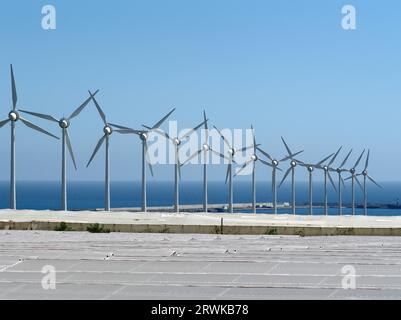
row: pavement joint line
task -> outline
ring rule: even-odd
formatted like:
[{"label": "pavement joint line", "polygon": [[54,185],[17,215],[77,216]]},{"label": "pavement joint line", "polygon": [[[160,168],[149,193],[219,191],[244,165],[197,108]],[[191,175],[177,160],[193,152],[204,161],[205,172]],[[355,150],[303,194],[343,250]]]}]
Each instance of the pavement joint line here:
[{"label": "pavement joint line", "polygon": [[101,300],[106,300],[110,299],[110,298],[126,288],[127,286],[125,285],[120,286],[118,289],[117,289],[103,297],[104,298],[98,299]]}]

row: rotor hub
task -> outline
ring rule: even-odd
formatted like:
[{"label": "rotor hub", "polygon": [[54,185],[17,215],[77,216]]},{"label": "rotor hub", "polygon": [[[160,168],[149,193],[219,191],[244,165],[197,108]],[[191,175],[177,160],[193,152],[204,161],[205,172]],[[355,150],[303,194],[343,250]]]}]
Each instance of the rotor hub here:
[{"label": "rotor hub", "polygon": [[273,166],[276,166],[274,167],[278,166],[279,162],[278,161],[274,159],[272,162]]},{"label": "rotor hub", "polygon": [[308,166],[307,168],[309,172],[312,172],[314,170],[313,166]]},{"label": "rotor hub", "polygon": [[351,170],[350,168],[350,172],[352,175],[355,174],[355,170],[353,167]]},{"label": "rotor hub", "polygon": [[64,129],[69,127],[70,123],[67,119],[64,118],[59,121],[59,126]]},{"label": "rotor hub", "polygon": [[365,176],[369,175],[368,174],[367,170],[365,170],[361,173]]},{"label": "rotor hub", "polygon": [[297,164],[296,161],[292,160],[290,163],[291,167],[296,167]]},{"label": "rotor hub", "polygon": [[148,137],[147,134],[143,132],[143,134],[142,132],[139,136],[141,140],[146,141]]},{"label": "rotor hub", "polygon": [[255,163],[258,159],[257,155],[253,154],[252,156],[251,154],[251,158]]},{"label": "rotor hub", "polygon": [[232,148],[231,147],[228,151],[228,153],[232,156],[234,156],[235,152],[236,151]]},{"label": "rotor hub", "polygon": [[113,130],[110,126],[106,125],[103,130],[105,135],[111,135],[113,131]]},{"label": "rotor hub", "polygon": [[177,146],[181,144],[181,142],[178,138],[174,138],[174,144]]},{"label": "rotor hub", "polygon": [[341,173],[341,169],[339,168],[337,168],[336,171],[337,173]]},{"label": "rotor hub", "polygon": [[10,118],[8,119],[14,122],[18,120],[19,118],[19,113],[16,111],[11,111],[8,116]]},{"label": "rotor hub", "polygon": [[329,169],[328,166],[324,166],[323,169],[326,173]]},{"label": "rotor hub", "polygon": [[209,145],[205,143],[205,145],[204,143],[202,147],[204,151],[209,151],[210,150],[210,146]]}]

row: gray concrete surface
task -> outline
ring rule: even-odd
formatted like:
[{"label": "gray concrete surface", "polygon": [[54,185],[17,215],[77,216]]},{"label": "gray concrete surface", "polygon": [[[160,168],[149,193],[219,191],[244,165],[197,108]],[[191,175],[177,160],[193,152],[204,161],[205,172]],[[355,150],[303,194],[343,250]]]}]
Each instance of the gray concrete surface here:
[{"label": "gray concrete surface", "polygon": [[[0,235],[0,299],[397,299],[401,298],[401,243],[398,237],[363,237],[353,236],[319,237],[279,236],[271,235],[255,236],[188,234],[147,234],[123,233],[93,234],[85,232],[23,231],[11,231],[1,230]],[[56,289],[43,290],[41,283],[44,275],[41,271],[45,265],[55,266],[56,274]],[[344,275],[341,268],[350,264],[355,270],[356,289],[342,289]]]},{"label": "gray concrete surface", "polygon": [[221,233],[221,219],[223,219],[223,234],[259,234],[308,235],[361,235],[384,236],[401,236],[401,216],[320,216],[256,214],[179,213],[138,213],[122,211],[105,212],[101,211],[81,211],[77,212],[20,210],[0,210],[0,229],[13,230],[54,230],[62,222],[67,222],[71,229],[75,231],[86,231],[89,224],[100,223],[106,228],[114,232],[198,233]]}]

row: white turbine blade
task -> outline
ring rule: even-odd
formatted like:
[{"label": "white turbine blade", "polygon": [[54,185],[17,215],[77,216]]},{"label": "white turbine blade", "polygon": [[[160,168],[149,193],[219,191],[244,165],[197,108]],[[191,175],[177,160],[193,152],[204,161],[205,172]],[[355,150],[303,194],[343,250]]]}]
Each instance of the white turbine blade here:
[{"label": "white turbine blade", "polygon": [[273,159],[268,153],[261,149],[262,148],[257,147],[256,149],[259,151],[268,158],[269,158],[269,160],[273,161]]},{"label": "white turbine blade", "polygon": [[10,119],[6,119],[2,121],[0,121],[0,129],[2,127],[9,122],[10,122]]},{"label": "white turbine blade", "polygon": [[182,166],[186,165],[189,162],[194,158],[197,156],[199,156],[203,150],[198,150],[185,160],[181,165]]},{"label": "white turbine blade", "polygon": [[106,135],[103,135],[98,142],[91,156],[89,161],[88,162],[86,167],[88,167],[92,161],[99,149],[103,143],[106,137]]},{"label": "white turbine blade", "polygon": [[89,90],[89,93],[95,105],[97,110],[105,125],[107,125],[107,122],[106,117],[104,113],[94,96],[94,94],[92,94]]},{"label": "white turbine blade", "polygon": [[290,154],[279,161],[279,162],[286,161],[293,158],[294,157],[302,153],[303,152],[305,151],[303,150],[300,151],[293,154]]},{"label": "white turbine blade", "polygon": [[333,153],[331,154],[316,164],[318,166],[319,166],[325,162],[327,160],[335,154]]},{"label": "white turbine blade", "polygon": [[354,149],[351,149],[341,164],[339,168],[342,168],[344,166],[348,159],[350,155],[353,150]]},{"label": "white turbine blade", "polygon": [[[79,115],[82,110],[86,107],[92,98],[93,97],[89,97],[68,117],[68,120],[70,120],[75,117]],[[96,90],[93,95],[94,97],[98,92],[99,90]]]},{"label": "white turbine blade", "polygon": [[40,118],[54,122],[58,123],[59,121],[57,119],[50,115],[39,113],[23,110],[19,109],[18,111],[24,113],[32,115],[36,117]]},{"label": "white turbine blade", "polygon": [[344,180],[340,175],[340,179],[342,183],[344,190],[345,188],[345,184]]},{"label": "white turbine blade", "polygon": [[354,170],[358,165],[359,164],[362,157],[365,151],[365,149],[364,149],[359,157],[356,162],[354,166],[353,167]]},{"label": "white turbine blade", "polygon": [[18,119],[20,120],[28,127],[32,129],[42,133],[59,140],[59,138],[58,137],[43,129],[36,125],[35,125],[27,120],[21,117]]},{"label": "white turbine blade", "polygon": [[169,134],[165,132],[160,129],[153,129],[152,132],[154,132],[174,142],[174,140],[168,135]]},{"label": "white turbine blade", "polygon": [[225,184],[227,184],[228,179],[230,170],[228,165],[227,168],[225,181]]},{"label": "white turbine blade", "polygon": [[162,123],[175,111],[175,108],[174,108],[166,115],[153,126],[152,129],[156,129],[159,128]]},{"label": "white turbine blade", "polygon": [[217,132],[218,132],[225,144],[226,144],[228,148],[231,148],[231,146],[227,139],[226,138],[219,130],[216,126],[213,126]]},{"label": "white turbine blade", "polygon": [[335,184],[330,174],[330,172],[327,172],[328,177],[335,191],[337,191]]},{"label": "white turbine blade", "polygon": [[373,178],[368,175],[367,174],[368,179],[372,182],[377,186],[380,188],[382,188],[382,186],[376,182]]},{"label": "white turbine blade", "polygon": [[[246,147],[240,148],[235,150],[235,153],[239,152],[243,152],[249,149],[254,149],[255,147],[253,144],[251,145]],[[258,145],[259,147],[259,144]]]},{"label": "white turbine blade", "polygon": [[365,166],[364,170],[366,171],[368,167],[369,162],[370,150],[368,150],[367,158],[366,159]]},{"label": "white turbine blade", "polygon": [[13,108],[14,112],[16,110],[17,100],[18,100],[15,81],[13,70],[13,68],[11,64],[10,66],[11,73],[12,91]]},{"label": "white turbine blade", "polygon": [[288,169],[287,170],[281,181],[279,185],[280,188],[281,186],[289,174],[292,169],[291,167]]},{"label": "white turbine blade", "polygon": [[74,165],[75,169],[77,169],[76,163],[72,147],[70,139],[67,128],[65,131],[66,139],[67,146],[72,160]]},{"label": "white turbine blade", "polygon": [[222,158],[227,160],[230,161],[230,158],[225,156],[222,154],[216,151],[211,148],[210,147],[210,151],[215,154],[221,157]]},{"label": "white turbine blade", "polygon": [[207,120],[200,123],[200,124],[195,127],[191,129],[186,133],[179,138],[179,140],[187,139],[190,136],[201,127],[202,127]]},{"label": "white turbine blade", "polygon": [[358,178],[357,177],[356,175],[355,178],[355,179],[362,191],[363,191],[363,187]]},{"label": "white turbine blade", "polygon": [[274,166],[270,163],[264,160],[259,158],[258,160],[263,164],[268,166],[272,167]]},{"label": "white turbine blade", "polygon": [[333,162],[334,162],[342,148],[342,146],[340,146],[340,147],[335,154],[328,164],[329,167]]},{"label": "white turbine blade", "polygon": [[284,144],[287,151],[290,156],[292,153],[286,142],[282,136],[281,139]]},{"label": "white turbine blade", "polygon": [[242,171],[252,162],[254,161],[251,159],[247,161],[239,168],[241,169],[236,170],[236,174],[235,172],[234,177],[236,176]]}]

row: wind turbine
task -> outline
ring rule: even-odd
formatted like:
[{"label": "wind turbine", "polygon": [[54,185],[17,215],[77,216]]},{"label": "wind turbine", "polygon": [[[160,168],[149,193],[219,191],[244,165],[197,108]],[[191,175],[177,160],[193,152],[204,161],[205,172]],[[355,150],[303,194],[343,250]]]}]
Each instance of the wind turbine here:
[{"label": "wind turbine", "polygon": [[[287,160],[290,159],[303,152],[303,150],[295,153],[293,155],[290,151],[288,147],[287,149],[288,155],[283,158],[279,160],[274,159],[272,156],[258,147],[257,150],[259,151],[267,157],[271,162],[271,163],[265,162],[268,166],[272,167],[272,192],[273,206],[274,214],[277,214],[277,199],[276,178],[276,172],[277,170],[282,171],[280,170],[282,169],[278,168],[279,163]],[[282,140],[286,146],[286,144],[283,138],[282,139]]]},{"label": "wind turbine", "polygon": [[250,148],[253,148],[253,144],[252,146],[245,147],[238,149],[234,149],[227,139],[215,125],[214,127],[217,131],[228,148],[229,162],[227,168],[225,183],[229,182],[228,187],[228,211],[233,214],[233,176],[232,163],[236,163],[234,159],[236,153],[238,152],[242,152]]},{"label": "wind turbine", "polygon": [[298,164],[303,167],[307,168],[309,175],[309,214],[312,215],[313,213],[313,192],[312,177],[312,173],[314,170],[314,169],[319,167],[320,166],[327,160],[331,157],[332,157],[334,153],[331,154],[316,164],[307,164],[303,162],[298,160]]},{"label": "wind turbine", "polygon": [[[290,157],[291,161],[290,162],[290,166],[284,175],[279,185],[279,189],[283,183],[290,172],[291,170],[292,176],[292,214],[296,215],[296,201],[295,192],[296,194],[295,185],[295,167],[297,166],[298,160],[297,160],[292,157]],[[289,155],[293,155],[290,149],[285,141],[282,136],[282,140]]]},{"label": "wind turbine", "polygon": [[358,176],[362,175],[364,180],[363,181],[364,202],[364,214],[367,215],[367,190],[366,186],[367,178],[377,186],[380,188],[382,188],[383,187],[379,184],[369,175],[367,170],[369,162],[370,150],[368,150],[368,154],[367,155],[364,169],[362,172],[362,173],[355,175]]},{"label": "wind turbine", "polygon": [[175,181],[174,192],[174,208],[175,212],[179,213],[179,181],[181,177],[181,173],[180,169],[181,165],[179,157],[179,151],[183,140],[186,139],[201,127],[205,124],[205,120],[198,125],[179,137],[172,137],[167,133],[158,129],[153,130],[157,133],[165,137],[172,142],[174,147],[175,157],[175,176],[174,183]]},{"label": "wind turbine", "polygon": [[153,177],[153,171],[152,166],[148,158],[148,145],[147,140],[151,131],[159,128],[164,122],[175,110],[175,107],[152,127],[144,126],[147,130],[136,130],[123,126],[109,123],[112,126],[118,128],[117,132],[124,134],[134,134],[138,135],[142,143],[142,177],[141,200],[141,208],[142,212],[147,212],[147,186],[146,165],[146,161],[147,163],[151,174]]},{"label": "wind turbine", "polygon": [[16,209],[16,181],[15,177],[16,175],[16,169],[15,165],[16,161],[15,148],[15,130],[16,122],[19,120],[26,126],[34,130],[38,131],[54,138],[59,140],[59,138],[38,126],[25,119],[20,116],[19,111],[17,107],[17,94],[16,87],[12,65],[10,65],[11,74],[12,94],[12,99],[13,105],[12,110],[8,113],[8,118],[0,122],[0,128],[10,122],[11,126],[11,150],[10,173],[10,209]]},{"label": "wind turbine", "polygon": [[329,179],[335,191],[336,189],[336,188],[333,180],[330,174],[331,167],[330,167],[335,160],[339,153],[342,148],[343,147],[340,147],[331,159],[327,165],[321,165],[316,168],[321,169],[324,171],[324,207],[325,215],[328,215],[328,200],[327,179]]},{"label": "wind turbine", "polygon": [[208,196],[207,185],[208,187],[207,180],[207,161],[208,153],[211,152],[215,154],[224,159],[230,160],[229,158],[218,152],[212,149],[210,145],[209,144],[209,136],[206,115],[205,110],[204,113],[204,128],[205,132],[204,141],[202,145],[202,148],[197,151],[190,156],[186,161],[181,164],[181,166],[183,166],[193,159],[193,158],[198,156],[203,152],[204,157],[203,172],[203,210],[204,212],[208,212]]},{"label": "wind turbine", "polygon": [[[109,142],[110,136],[114,131],[111,125],[107,121],[106,117],[103,111],[92,93],[89,90],[89,93],[102,120],[104,124],[103,132],[103,136],[99,140],[86,166],[87,168],[94,158],[101,146],[105,141],[105,211],[110,211],[110,191],[109,168]],[[118,130],[114,130],[117,132],[122,133]]]},{"label": "wind turbine", "polygon": [[[76,163],[71,143],[68,132],[68,127],[69,129],[71,119],[72,119],[79,115],[80,113],[86,106],[90,101],[92,97],[88,97],[68,118],[63,117],[58,120],[58,119],[50,115],[41,113],[31,112],[33,111],[20,110],[21,112],[32,115],[36,117],[40,118],[57,123],[61,129],[62,133],[62,159],[61,182],[61,209],[65,211],[67,210],[67,189],[66,166],[66,147],[67,147],[75,168],[77,169]],[[98,90],[93,94],[96,95]]]},{"label": "wind turbine", "polygon": [[337,172],[338,176],[338,203],[339,215],[342,215],[342,184],[345,188],[345,184],[343,179],[341,175],[343,171],[344,172],[347,172],[348,170],[344,168],[344,166],[348,159],[353,149],[351,149],[340,165],[340,166],[335,169],[331,168],[329,170],[333,172]]},{"label": "wind turbine", "polygon": [[349,171],[351,175],[351,176],[345,179],[346,180],[352,179],[351,180],[351,192],[352,198],[351,203],[352,211],[352,215],[355,215],[355,196],[354,185],[355,179],[363,191],[363,188],[358,179],[356,175],[356,168],[360,162],[361,159],[365,151],[364,149],[361,154],[357,160],[355,164]]},{"label": "wind turbine", "polygon": [[256,142],[254,132],[252,124],[251,127],[253,138],[253,144],[249,147],[244,147],[243,150],[250,149],[248,148],[253,148],[253,153],[250,158],[250,159],[245,162],[236,172],[234,176],[235,177],[249,165],[252,165],[252,209],[253,213],[256,213],[256,186],[255,173],[256,163],[258,160],[264,164],[266,165],[270,165],[269,163],[261,159],[257,156],[257,152],[259,144],[256,144]]}]

